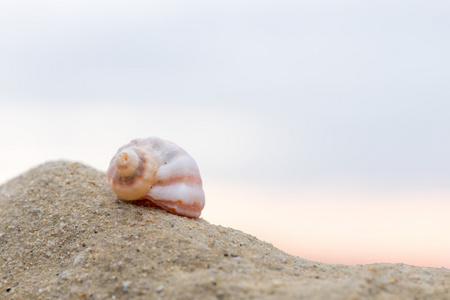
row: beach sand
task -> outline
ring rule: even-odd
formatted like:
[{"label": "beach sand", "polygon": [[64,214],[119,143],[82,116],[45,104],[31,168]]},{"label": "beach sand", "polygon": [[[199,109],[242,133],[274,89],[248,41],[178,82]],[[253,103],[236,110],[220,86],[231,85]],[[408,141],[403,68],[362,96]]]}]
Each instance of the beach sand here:
[{"label": "beach sand", "polygon": [[[180,217],[141,203],[136,204],[118,199],[110,189],[104,173],[78,163],[60,161],[43,164],[0,186],[0,299],[253,299],[450,299],[450,270],[412,266],[401,264],[378,264],[359,266],[333,265],[314,262],[287,254],[271,245],[241,231],[210,224],[206,220]],[[267,222],[276,222],[280,215]]]}]

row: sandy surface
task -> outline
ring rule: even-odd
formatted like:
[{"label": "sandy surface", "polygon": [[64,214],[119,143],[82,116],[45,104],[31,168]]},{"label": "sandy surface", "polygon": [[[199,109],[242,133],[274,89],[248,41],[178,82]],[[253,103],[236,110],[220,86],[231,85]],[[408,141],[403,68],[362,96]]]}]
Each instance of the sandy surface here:
[{"label": "sandy surface", "polygon": [[63,162],[51,162],[35,168],[0,187],[0,299],[249,299],[450,299],[450,269],[423,268],[400,264],[381,264],[358,266],[331,265],[313,262],[290,255],[241,231],[210,224],[202,219],[195,220],[173,215],[141,203],[137,205],[120,200],[110,190],[104,173],[77,163]]}]

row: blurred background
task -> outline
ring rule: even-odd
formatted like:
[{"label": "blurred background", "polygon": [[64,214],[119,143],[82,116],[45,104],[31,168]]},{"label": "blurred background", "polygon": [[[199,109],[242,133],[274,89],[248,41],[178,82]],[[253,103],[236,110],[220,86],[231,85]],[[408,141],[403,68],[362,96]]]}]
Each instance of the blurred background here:
[{"label": "blurred background", "polygon": [[202,174],[207,201],[202,217],[212,223],[238,229],[256,236],[291,254],[315,261],[353,265],[386,262],[450,268],[450,1],[363,1],[349,0],[289,1],[283,0],[241,1],[183,1],[179,0],[143,1],[60,1],[2,0],[0,4],[0,184],[46,161],[64,159],[80,162],[104,171],[117,148],[137,137],[157,136],[176,142],[195,158]]}]

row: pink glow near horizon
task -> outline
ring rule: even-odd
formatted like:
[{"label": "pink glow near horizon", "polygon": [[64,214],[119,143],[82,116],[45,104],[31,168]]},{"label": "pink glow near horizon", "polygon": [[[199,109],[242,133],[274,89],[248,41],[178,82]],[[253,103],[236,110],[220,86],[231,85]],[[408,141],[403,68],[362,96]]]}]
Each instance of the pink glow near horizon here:
[{"label": "pink glow near horizon", "polygon": [[[450,191],[438,192],[408,192],[373,195],[361,190],[352,193],[337,189],[333,192],[329,193],[291,189],[279,193],[275,188],[247,187],[239,187],[219,184],[206,187],[207,203],[203,217],[211,223],[231,227],[253,235],[289,253],[309,260],[337,264],[346,264],[350,265],[376,263],[402,263],[420,266],[450,268],[450,219],[447,215],[450,211]],[[278,204],[276,199],[283,199],[283,204]]]}]

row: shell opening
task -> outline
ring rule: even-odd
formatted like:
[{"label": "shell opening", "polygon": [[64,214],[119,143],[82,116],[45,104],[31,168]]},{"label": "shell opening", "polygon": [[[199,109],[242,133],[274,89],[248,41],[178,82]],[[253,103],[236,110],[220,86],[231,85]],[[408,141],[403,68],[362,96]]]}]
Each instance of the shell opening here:
[{"label": "shell opening", "polygon": [[132,175],[137,169],[139,165],[139,158],[135,151],[129,150],[127,149],[118,154],[116,159],[115,166],[114,166],[117,174],[123,177],[128,177]]}]

